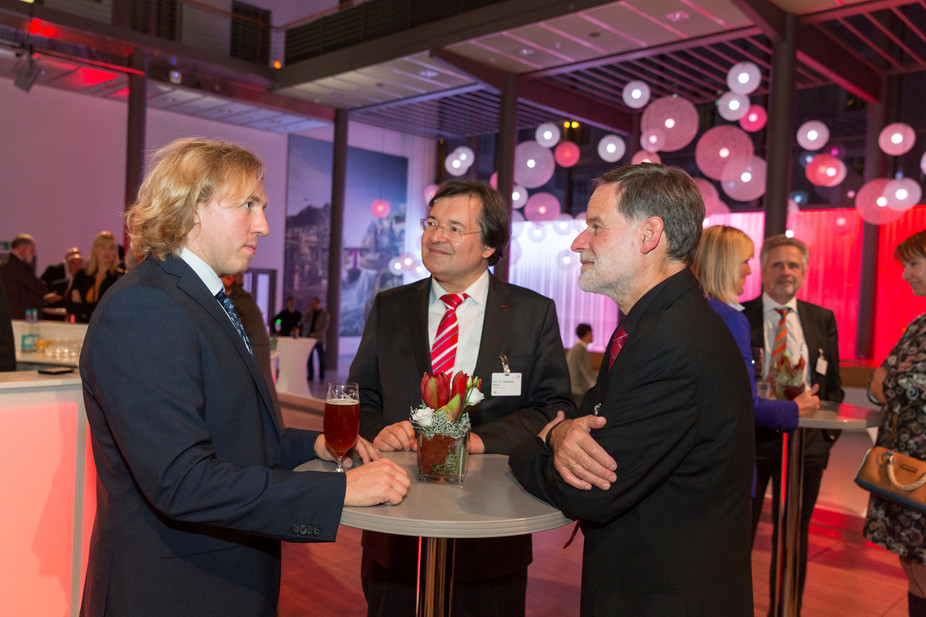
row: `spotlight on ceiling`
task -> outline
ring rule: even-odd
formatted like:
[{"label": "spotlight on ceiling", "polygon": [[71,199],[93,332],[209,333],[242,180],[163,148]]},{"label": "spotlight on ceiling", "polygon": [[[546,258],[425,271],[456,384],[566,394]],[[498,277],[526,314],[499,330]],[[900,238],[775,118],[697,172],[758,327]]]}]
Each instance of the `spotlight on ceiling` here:
[{"label": "spotlight on ceiling", "polygon": [[38,64],[34,60],[31,53],[25,54],[25,60],[17,70],[14,77],[14,85],[18,88],[26,92],[30,90],[37,80],[42,71]]}]

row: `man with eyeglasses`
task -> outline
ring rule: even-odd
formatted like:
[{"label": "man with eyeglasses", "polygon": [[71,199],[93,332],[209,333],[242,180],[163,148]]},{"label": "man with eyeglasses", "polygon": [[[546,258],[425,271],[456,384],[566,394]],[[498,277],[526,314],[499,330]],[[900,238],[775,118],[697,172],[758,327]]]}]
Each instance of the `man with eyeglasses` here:
[{"label": "man with eyeglasses", "polygon": [[[422,219],[421,258],[432,277],[380,293],[375,300],[348,378],[360,385],[361,434],[382,451],[416,449],[414,429],[408,419],[410,409],[421,404],[420,383],[424,372],[461,371],[482,378],[485,400],[471,410],[472,430],[469,453],[504,453],[527,436],[535,434],[562,409],[570,417],[574,415],[567,364],[553,301],[534,292],[498,280],[487,269],[501,258],[510,236],[508,208],[500,194],[481,183],[453,179],[443,184],[430,202],[428,218]],[[503,538],[456,540],[452,615],[456,616],[524,616],[528,564],[531,560],[531,539],[529,535]],[[364,532],[362,580],[370,616],[406,616],[415,614],[416,569],[418,545],[417,538]],[[441,322],[449,312],[456,317],[458,336],[452,355],[432,351]]]}]

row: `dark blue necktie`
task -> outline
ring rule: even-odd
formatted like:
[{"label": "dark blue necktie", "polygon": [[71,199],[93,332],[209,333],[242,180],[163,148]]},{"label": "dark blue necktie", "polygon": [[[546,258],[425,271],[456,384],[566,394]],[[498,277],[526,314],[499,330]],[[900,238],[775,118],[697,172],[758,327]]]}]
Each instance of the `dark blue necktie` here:
[{"label": "dark blue necktie", "polygon": [[230,297],[223,291],[219,291],[215,297],[221,304],[225,311],[228,315],[235,328],[247,347],[249,353],[253,354],[249,341],[239,317]]}]

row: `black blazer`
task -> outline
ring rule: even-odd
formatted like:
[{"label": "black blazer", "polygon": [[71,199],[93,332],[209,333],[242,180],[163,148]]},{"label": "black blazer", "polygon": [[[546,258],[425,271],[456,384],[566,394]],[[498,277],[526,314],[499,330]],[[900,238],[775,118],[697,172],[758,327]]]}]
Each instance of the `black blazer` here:
[{"label": "black blazer", "polygon": [[[818,397],[822,400],[843,402],[844,392],[841,386],[837,324],[833,312],[818,305],[797,300],[797,313],[807,346],[811,371],[811,384],[819,385]],[[744,303],[743,313],[749,322],[753,347],[765,347],[764,323],[761,296]],[[826,374],[821,374],[815,371],[821,350],[828,363]]]},{"label": "black blazer", "polygon": [[612,368],[604,361],[595,386],[585,395],[579,415],[596,411],[607,418],[607,425],[592,435],[617,461],[617,479],[608,490],[581,491],[568,486],[553,467],[553,455],[538,438],[525,441],[510,458],[511,469],[529,491],[560,508],[567,516],[580,519],[585,538],[582,571],[581,616],[666,615],[744,617],[753,615],[750,555],[749,505],[753,474],[753,416],[751,390],[742,356],[728,328],[707,303],[693,275],[686,268],[650,290],[630,311],[623,323],[629,335]]},{"label": "black blazer", "polygon": [[109,289],[124,275],[124,271],[120,269],[107,273],[100,286],[99,295],[96,301],[88,301],[88,295],[94,286],[96,276],[88,274],[85,269],[81,269],[75,275],[70,288],[70,292],[65,298],[65,304],[68,314],[74,316],[76,323],[89,323],[92,314],[100,300]]},{"label": "black blazer", "polygon": [[97,506],[81,613],[86,616],[137,615],[172,617],[178,615],[238,615],[274,617],[280,578],[280,541],[334,541],[346,490],[344,474],[292,472],[293,467],[313,457],[316,432],[282,429],[263,375],[221,306],[193,270],[179,258],[169,256],[162,261],[150,256],[113,286],[97,306],[85,337],[80,364],[97,475]]},{"label": "black blazer", "polygon": [[[474,432],[481,437],[488,453],[506,453],[525,436],[534,435],[562,408],[571,417],[574,413],[565,354],[553,301],[532,291],[502,282],[490,276],[483,328],[475,372],[483,381],[484,401],[469,411]],[[408,419],[410,409],[421,404],[420,385],[423,374],[431,371],[428,332],[428,304],[431,285],[430,278],[377,294],[368,317],[357,354],[351,366],[349,380],[359,383],[361,398],[361,434],[371,441],[384,426]],[[462,579],[477,580],[511,574],[531,562],[531,536],[459,541],[454,575]],[[384,567],[414,567],[418,544],[415,538],[364,533],[364,548]],[[507,355],[510,371],[523,374],[521,396],[492,397],[490,393],[492,373],[504,372],[499,354]]]},{"label": "black blazer", "polygon": [[4,262],[0,263],[0,282],[3,286],[6,293],[11,319],[24,319],[26,310],[31,309],[41,310],[43,303],[43,297],[47,290],[45,285],[35,274],[31,266],[14,254],[10,254]]}]

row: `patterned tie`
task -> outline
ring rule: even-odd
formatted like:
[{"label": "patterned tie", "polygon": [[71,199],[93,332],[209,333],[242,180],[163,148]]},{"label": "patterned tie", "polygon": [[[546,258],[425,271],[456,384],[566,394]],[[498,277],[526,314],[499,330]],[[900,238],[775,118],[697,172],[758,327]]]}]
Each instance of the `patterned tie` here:
[{"label": "patterned tie", "polygon": [[215,296],[225,310],[238,333],[243,340],[249,352],[253,355],[252,349],[250,345],[249,340],[245,332],[236,310],[229,296],[223,291],[219,291]]},{"label": "patterned tie", "polygon": [[625,342],[629,335],[627,331],[621,325],[615,333],[613,338],[609,356],[609,369],[612,367]]},{"label": "patterned tie", "polygon": [[784,307],[774,309],[780,316],[777,326],[776,334],[772,349],[771,367],[777,366],[787,348],[787,331],[786,322],[787,316],[790,311],[790,307]]},{"label": "patterned tie", "polygon": [[454,366],[458,339],[458,325],[455,311],[468,295],[446,294],[439,299],[447,306],[447,310],[440,322],[431,351],[431,362],[433,374],[452,371]]}]

